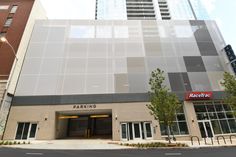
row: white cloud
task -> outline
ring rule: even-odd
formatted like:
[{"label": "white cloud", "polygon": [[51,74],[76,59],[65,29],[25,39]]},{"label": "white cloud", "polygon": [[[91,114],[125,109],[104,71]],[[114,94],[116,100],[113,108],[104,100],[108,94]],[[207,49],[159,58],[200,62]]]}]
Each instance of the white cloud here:
[{"label": "white cloud", "polygon": [[214,10],[216,6],[215,7],[216,1],[217,0],[201,0],[202,2],[209,14],[213,11],[214,11]]}]

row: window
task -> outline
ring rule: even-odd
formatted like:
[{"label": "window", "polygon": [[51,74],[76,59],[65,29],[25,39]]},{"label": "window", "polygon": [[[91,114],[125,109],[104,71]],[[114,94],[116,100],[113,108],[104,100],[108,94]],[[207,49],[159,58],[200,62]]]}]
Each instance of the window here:
[{"label": "window", "polygon": [[5,27],[9,27],[11,24],[13,19],[12,18],[8,18],[5,23],[4,26]]},{"label": "window", "polygon": [[72,38],[85,38],[83,39],[90,38],[94,38],[95,36],[95,30],[94,26],[86,25],[75,26],[77,25],[73,26],[72,25],[70,29],[70,33],[69,37]]},{"label": "window", "polygon": [[10,5],[0,5],[0,11],[3,10],[8,10],[9,6]]},{"label": "window", "polygon": [[[179,111],[176,111],[176,116],[175,120],[171,126],[170,127],[170,131],[171,135],[185,135],[189,134],[187,125],[185,115],[182,107]],[[163,122],[160,122],[161,134],[162,135],[168,135],[168,133],[167,129],[163,124]]]},{"label": "window", "polygon": [[6,36],[6,32],[1,32],[0,35],[0,37],[5,37]]},{"label": "window", "polygon": [[16,13],[18,6],[17,5],[13,5],[13,7],[11,9],[10,13],[14,13],[12,14]]},{"label": "window", "polygon": [[236,133],[236,119],[230,106],[221,102],[205,102],[200,103],[194,103],[194,105],[195,111],[197,115],[197,119],[201,121],[202,120],[210,120],[211,124],[212,124],[213,130],[215,134],[219,134]]}]

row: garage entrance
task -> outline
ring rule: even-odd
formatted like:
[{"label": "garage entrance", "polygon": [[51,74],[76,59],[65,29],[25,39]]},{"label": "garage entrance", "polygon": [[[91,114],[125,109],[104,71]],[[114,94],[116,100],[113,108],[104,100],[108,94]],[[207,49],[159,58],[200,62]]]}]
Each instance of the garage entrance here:
[{"label": "garage entrance", "polygon": [[74,119],[70,118],[68,124],[68,137],[72,137],[89,138],[111,138],[112,132],[112,122],[111,115],[87,115],[89,116],[84,116],[77,118]]},{"label": "garage entrance", "polygon": [[79,113],[71,115],[67,114],[58,114],[57,131],[57,138],[87,139],[111,139],[112,137],[112,117],[111,113],[106,113],[100,114],[102,113],[91,114]]}]

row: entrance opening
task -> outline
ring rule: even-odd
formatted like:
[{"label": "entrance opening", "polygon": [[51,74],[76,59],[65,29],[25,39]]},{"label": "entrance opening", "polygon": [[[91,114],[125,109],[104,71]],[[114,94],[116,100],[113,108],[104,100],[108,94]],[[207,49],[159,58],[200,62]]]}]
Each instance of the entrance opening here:
[{"label": "entrance opening", "polygon": [[202,138],[212,138],[214,136],[211,122],[209,120],[206,120],[202,121],[198,121],[199,126]]},{"label": "entrance opening", "polygon": [[58,117],[57,130],[57,138],[85,139],[111,139],[112,137],[112,118],[111,113],[107,114],[90,114],[84,115],[86,114],[70,115],[64,115],[60,114]]},{"label": "entrance opening", "polygon": [[37,123],[23,122],[19,122],[17,128],[15,139],[18,140],[26,140],[35,139],[36,134],[37,130]]},{"label": "entrance opening", "polygon": [[121,139],[126,141],[127,140],[133,140],[148,139],[152,139],[153,133],[151,125],[151,122],[125,122],[127,123],[122,123],[120,124],[121,128]]}]

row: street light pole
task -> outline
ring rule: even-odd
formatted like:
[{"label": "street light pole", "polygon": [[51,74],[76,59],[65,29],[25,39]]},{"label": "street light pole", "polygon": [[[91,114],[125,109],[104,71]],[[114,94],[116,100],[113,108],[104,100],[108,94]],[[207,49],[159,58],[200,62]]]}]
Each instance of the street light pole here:
[{"label": "street light pole", "polygon": [[11,49],[13,54],[14,54],[15,60],[13,64],[15,64],[11,67],[13,67],[11,71],[7,82],[6,91],[8,91],[8,88],[10,84],[12,79],[12,74],[13,76],[18,60],[18,58],[17,58],[15,49],[13,47],[8,41],[5,37],[1,37],[0,40],[2,43],[6,43]]},{"label": "street light pole", "polygon": [[13,92],[14,93],[9,93],[9,87],[12,81],[13,73],[14,75],[15,70],[18,60],[17,55],[16,57],[16,52],[13,47],[8,41],[5,37],[1,37],[0,40],[1,42],[5,43],[11,48],[12,52],[14,55],[15,59],[9,76],[5,89],[3,97],[3,100],[0,107],[0,139],[3,139],[3,136],[5,132],[5,129],[11,107],[11,102],[15,92],[15,88]]},{"label": "street light pole", "polygon": [[16,60],[17,62],[18,60],[18,59],[16,55],[16,52],[13,47],[8,41],[5,37],[1,37],[0,40],[2,43],[5,43],[11,48]]}]

